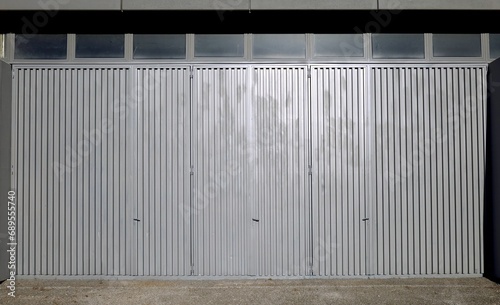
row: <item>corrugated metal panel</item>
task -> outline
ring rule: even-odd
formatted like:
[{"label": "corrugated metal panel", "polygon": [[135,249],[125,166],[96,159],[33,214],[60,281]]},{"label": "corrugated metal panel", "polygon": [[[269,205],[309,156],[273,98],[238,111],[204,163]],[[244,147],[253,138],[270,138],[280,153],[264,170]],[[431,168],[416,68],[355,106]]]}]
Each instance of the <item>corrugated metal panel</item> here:
[{"label": "corrugated metal panel", "polygon": [[122,275],[129,274],[128,265],[130,250],[125,203],[125,118],[119,108],[126,101],[127,69],[117,68],[17,68],[15,84],[17,98],[14,102],[17,109],[17,179],[19,224],[18,229],[19,274],[40,275]]},{"label": "corrugated metal panel", "polygon": [[307,71],[305,67],[255,67],[253,75],[253,97],[251,103],[251,113],[256,142],[255,177],[256,185],[251,202],[256,206],[256,216],[258,220],[258,244],[253,246],[258,258],[258,268],[257,275],[293,276],[310,274],[311,244],[310,202],[308,168],[309,164],[307,143],[309,114],[307,99]]},{"label": "corrugated metal panel", "polygon": [[362,67],[313,67],[311,73],[312,170],[313,218],[313,249],[314,275],[330,276],[361,275],[366,274],[366,224],[363,220],[367,214],[366,208],[369,182],[367,157],[369,153],[367,145],[368,113],[366,97],[366,69]]},{"label": "corrugated metal panel", "polygon": [[373,90],[375,111],[376,167],[376,192],[373,227],[376,244],[374,275],[478,274],[483,272],[483,262],[482,225],[485,129],[485,69],[481,67],[382,67],[373,69]]},{"label": "corrugated metal panel", "polygon": [[248,121],[245,111],[247,102],[248,69],[242,67],[236,68],[220,68],[200,67],[195,69],[193,92],[194,96],[192,111],[192,119],[193,191],[192,216],[194,228],[194,275],[249,275],[249,236],[251,224],[250,203],[248,196],[248,140],[246,128]]},{"label": "corrugated metal panel", "polygon": [[63,67],[15,67],[14,118],[15,187],[18,192],[19,274],[40,275],[245,275],[278,276],[322,275],[326,276],[375,275],[476,274],[483,273],[482,228],[485,138],[485,67],[363,67],[347,66],[312,66],[309,90],[306,66],[195,67],[193,81],[188,67],[117,68]]},{"label": "corrugated metal panel", "polygon": [[137,223],[137,275],[190,275],[191,269],[190,212],[190,86],[189,69],[185,67],[177,68],[137,68],[135,81],[137,96],[137,177],[132,177],[137,189]]}]

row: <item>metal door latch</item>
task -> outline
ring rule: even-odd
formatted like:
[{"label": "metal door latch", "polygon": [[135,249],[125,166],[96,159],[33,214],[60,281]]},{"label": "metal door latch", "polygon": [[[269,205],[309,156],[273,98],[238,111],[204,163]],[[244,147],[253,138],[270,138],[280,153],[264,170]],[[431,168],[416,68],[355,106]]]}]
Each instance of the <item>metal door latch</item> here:
[{"label": "metal door latch", "polygon": [[370,219],[368,218],[363,218],[362,221],[366,221]]}]

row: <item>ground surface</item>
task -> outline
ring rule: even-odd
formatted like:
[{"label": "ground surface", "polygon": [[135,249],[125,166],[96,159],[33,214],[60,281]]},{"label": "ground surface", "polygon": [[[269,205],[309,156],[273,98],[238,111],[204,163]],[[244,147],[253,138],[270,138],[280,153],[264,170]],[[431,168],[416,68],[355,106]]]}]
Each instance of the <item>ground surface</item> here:
[{"label": "ground surface", "polygon": [[219,305],[230,304],[267,304],[271,305],[284,304],[405,304],[500,304],[500,285],[483,278],[463,278],[459,279],[417,279],[321,280],[233,280],[157,281],[141,280],[137,281],[65,280],[17,280],[16,298],[12,298],[7,295],[7,281],[0,285],[0,304],[143,304],[180,304],[199,305],[215,304]]}]

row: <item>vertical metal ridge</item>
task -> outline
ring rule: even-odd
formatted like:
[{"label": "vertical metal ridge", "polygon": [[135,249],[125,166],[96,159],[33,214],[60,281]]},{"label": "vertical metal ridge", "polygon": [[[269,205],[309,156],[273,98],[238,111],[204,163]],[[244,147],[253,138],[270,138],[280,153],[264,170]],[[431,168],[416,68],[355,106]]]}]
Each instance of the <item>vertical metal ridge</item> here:
[{"label": "vertical metal ridge", "polygon": [[434,234],[433,242],[434,250],[433,256],[435,257],[433,272],[439,274],[443,274],[445,267],[445,259],[444,248],[445,242],[444,237],[444,233],[445,218],[443,214],[445,204],[443,200],[444,186],[444,177],[443,170],[444,166],[443,153],[443,139],[442,113],[441,84],[441,79],[442,69],[438,68],[433,71],[434,75],[434,82],[432,82],[436,93],[434,98],[436,105],[434,120],[435,122],[434,133],[430,136],[434,138],[433,142],[436,146],[436,153],[437,159],[435,160],[436,168],[436,183],[434,184],[435,188],[435,203],[436,207],[435,211]]},{"label": "vertical metal ridge", "polygon": [[478,98],[480,107],[478,113],[479,126],[478,130],[479,146],[480,150],[479,159],[479,171],[480,191],[479,214],[480,219],[479,221],[480,231],[479,235],[480,245],[480,273],[484,273],[484,251],[483,236],[484,206],[484,175],[482,174],[485,169],[486,164],[486,160],[485,156],[486,152],[485,145],[486,147],[486,139],[487,131],[486,133],[487,115],[487,101],[486,103],[488,89],[485,80],[487,76],[487,68],[481,68],[481,76],[478,80],[478,87],[482,89],[478,91]]},{"label": "vertical metal ridge", "polygon": [[[94,206],[95,212],[95,240],[94,245],[95,249],[94,274],[98,275],[103,273],[102,262],[103,258],[102,243],[104,239],[102,234],[105,223],[103,223],[102,213],[101,209],[103,204],[102,199],[103,192],[102,169],[103,169],[102,162],[102,158],[103,144],[96,146],[95,157],[95,167],[94,172],[95,182],[94,186],[95,190]],[[96,86],[95,91],[95,122],[94,129],[96,132],[101,129],[103,125],[102,110],[102,75],[103,71],[99,69],[94,70],[95,76],[95,82]],[[96,138],[96,143],[103,142],[104,133],[100,133]]]},{"label": "vertical metal ridge", "polygon": [[[20,97],[22,89],[19,86],[19,71],[12,71],[12,82],[11,86],[12,94],[12,104],[11,115],[12,121],[11,142],[10,146],[11,152],[11,166],[10,171],[12,172],[10,181],[11,189],[17,192],[18,198],[18,217],[24,214],[23,211],[23,196],[22,192],[19,192],[19,185],[22,185],[22,181],[17,173],[23,171],[22,157],[18,156],[23,153],[18,153],[19,147],[22,147],[22,142],[23,140],[21,136],[23,132],[22,127],[19,123],[20,116],[21,116],[20,112],[23,111],[24,105],[22,105],[23,101]],[[19,237],[17,239],[22,239],[23,233],[23,228],[16,225],[17,233]],[[18,245],[18,253],[23,253],[23,248]],[[18,273],[22,268],[21,264],[18,264]]]}]

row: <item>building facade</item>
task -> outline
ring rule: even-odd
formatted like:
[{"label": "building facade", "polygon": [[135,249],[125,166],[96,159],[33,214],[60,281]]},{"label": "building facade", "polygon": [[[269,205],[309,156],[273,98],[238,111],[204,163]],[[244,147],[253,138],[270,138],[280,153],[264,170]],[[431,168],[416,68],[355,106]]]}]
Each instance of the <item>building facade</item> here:
[{"label": "building facade", "polygon": [[[55,2],[3,1],[3,62],[1,68],[2,138],[7,145],[2,148],[2,191],[15,190],[17,205],[17,275],[27,276],[116,277],[123,276],[179,277],[317,277],[482,276],[485,272],[484,218],[488,88],[487,65],[500,55],[500,38],[490,17],[500,9],[497,1],[343,1],[321,1],[314,5],[298,1],[142,1]],[[410,24],[412,20],[448,15],[452,24]],[[99,26],[91,31],[79,22],[94,19]],[[471,26],[452,23],[467,15]]]}]

